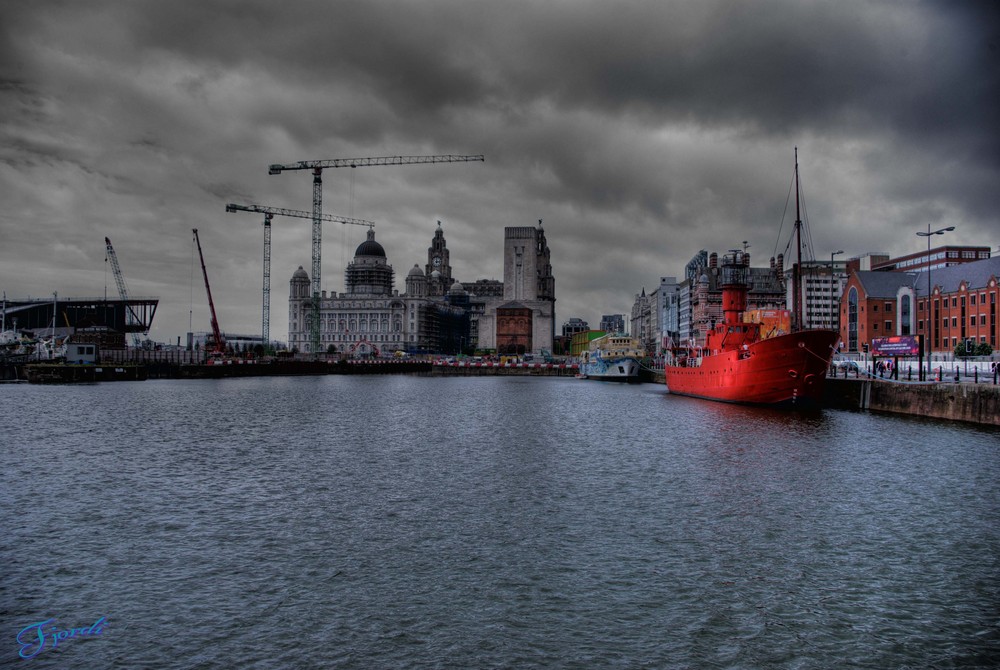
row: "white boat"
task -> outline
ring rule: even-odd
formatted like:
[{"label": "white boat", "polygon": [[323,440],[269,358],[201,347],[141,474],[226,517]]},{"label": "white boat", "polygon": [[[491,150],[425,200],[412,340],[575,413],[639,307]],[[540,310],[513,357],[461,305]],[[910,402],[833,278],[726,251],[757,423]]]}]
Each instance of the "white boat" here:
[{"label": "white boat", "polygon": [[607,381],[638,382],[641,365],[640,361],[645,355],[637,339],[624,335],[608,334],[591,341],[587,351],[582,352],[579,365],[580,377],[590,379]]}]

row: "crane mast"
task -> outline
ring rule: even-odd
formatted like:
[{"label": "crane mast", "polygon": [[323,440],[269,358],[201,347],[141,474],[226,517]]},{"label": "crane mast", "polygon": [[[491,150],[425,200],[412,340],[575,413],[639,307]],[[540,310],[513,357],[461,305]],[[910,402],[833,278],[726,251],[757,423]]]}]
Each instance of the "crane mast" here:
[{"label": "crane mast", "polygon": [[[135,313],[130,303],[130,296],[115,251],[109,238],[105,237],[107,257],[111,261],[112,269],[120,296],[125,306],[126,314],[126,327],[135,325],[140,323],[141,321]],[[132,330],[130,334],[134,347],[139,348],[141,345],[139,334]]]},{"label": "crane mast", "polygon": [[197,246],[205,283],[207,295],[211,313],[211,324],[214,341],[214,347],[212,352],[220,354],[224,352],[225,343],[219,327],[206,269],[197,229],[193,229],[194,238]]},{"label": "crane mast", "polygon": [[[271,231],[271,223],[273,216],[277,215],[300,218],[313,218],[313,214],[305,211],[271,207],[258,205],[242,205],[230,203],[226,207],[227,212],[245,211],[264,214],[264,231],[262,309],[262,338],[265,349],[270,347],[269,328]],[[331,215],[321,215],[321,221],[338,222],[342,224],[364,225],[373,230],[374,222],[361,219],[356,219]]]},{"label": "crane mast", "polygon": [[389,156],[302,161],[286,164],[273,164],[269,166],[269,174],[275,175],[287,170],[311,170],[313,174],[313,200],[312,263],[311,289],[313,298],[313,317],[311,327],[311,349],[313,354],[318,353],[320,341],[321,246],[322,196],[322,170],[328,168],[376,166],[485,161],[484,155],[449,155],[407,156]]}]

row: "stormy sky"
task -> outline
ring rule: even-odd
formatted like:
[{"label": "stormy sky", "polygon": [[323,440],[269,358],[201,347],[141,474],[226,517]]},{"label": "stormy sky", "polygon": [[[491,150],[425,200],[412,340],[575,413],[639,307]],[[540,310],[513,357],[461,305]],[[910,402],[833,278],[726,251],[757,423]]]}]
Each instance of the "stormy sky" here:
[{"label": "stormy sky", "polygon": [[[573,316],[597,325],[602,313],[629,313],[635,294],[674,274],[700,249],[720,252],[749,243],[755,266],[788,249],[795,205],[789,202],[794,148],[798,147],[809,255],[822,259],[843,248],[845,258],[876,251],[899,255],[926,248],[917,230],[954,225],[956,230],[934,242],[990,246],[996,252],[1000,238],[1000,5],[994,2],[612,1],[378,1],[18,2],[2,0],[0,14],[0,286],[9,298],[118,295],[105,256],[104,236],[111,238],[132,295],[160,297],[151,338],[166,342],[209,327],[209,313],[190,229],[198,227],[221,327],[232,334],[261,332],[262,215],[224,212],[227,201],[311,210],[313,181],[307,171],[268,175],[268,164],[305,160],[402,155],[485,154],[485,163],[374,167],[324,171],[324,213],[373,220],[401,291],[408,268],[423,263],[438,220],[442,222],[457,279],[502,278],[503,227],[545,224],[555,278],[557,327]],[[286,339],[288,279],[299,264],[310,269],[311,221],[276,217],[273,227],[271,337]],[[366,233],[363,227],[325,224],[322,288],[344,291],[344,268]]]}]

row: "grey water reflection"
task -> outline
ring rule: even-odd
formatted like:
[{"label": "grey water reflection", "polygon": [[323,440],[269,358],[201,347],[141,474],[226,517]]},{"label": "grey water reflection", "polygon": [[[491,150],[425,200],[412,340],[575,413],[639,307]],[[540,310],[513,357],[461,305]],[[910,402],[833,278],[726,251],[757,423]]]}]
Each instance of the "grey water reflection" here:
[{"label": "grey water reflection", "polygon": [[999,659],[1000,439],[995,431],[954,424],[836,411],[802,413],[733,406],[667,396],[660,387],[530,378],[319,377],[94,385],[83,387],[0,387],[7,417],[3,453],[0,607],[9,643],[0,646],[2,664],[19,662],[14,636],[23,627],[52,615],[67,624],[106,615],[106,634],[46,651],[30,661],[39,667],[699,667],[996,667]]}]

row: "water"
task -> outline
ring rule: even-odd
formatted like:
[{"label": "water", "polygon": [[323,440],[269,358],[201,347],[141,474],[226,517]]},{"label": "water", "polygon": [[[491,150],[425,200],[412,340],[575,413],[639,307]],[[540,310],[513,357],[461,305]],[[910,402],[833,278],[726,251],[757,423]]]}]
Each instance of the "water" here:
[{"label": "water", "polygon": [[[1000,656],[1000,432],[968,425],[836,411],[807,414],[739,407],[669,396],[658,385],[625,386],[570,379],[362,376],[125,383],[82,386],[0,385],[3,470],[0,493],[0,666],[43,668],[921,668],[998,667]],[[104,615],[108,622],[101,635],[73,636],[25,661],[18,657],[17,632],[51,617],[59,630],[88,626]]]}]

